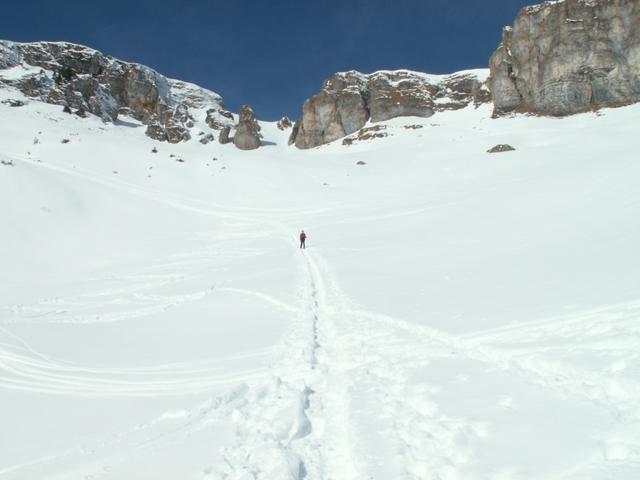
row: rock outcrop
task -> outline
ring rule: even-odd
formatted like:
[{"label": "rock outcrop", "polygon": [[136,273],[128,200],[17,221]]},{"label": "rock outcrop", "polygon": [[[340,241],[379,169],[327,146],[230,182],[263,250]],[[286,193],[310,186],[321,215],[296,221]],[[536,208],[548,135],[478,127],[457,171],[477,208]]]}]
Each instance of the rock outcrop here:
[{"label": "rock outcrop", "polygon": [[292,127],[293,125],[289,118],[287,116],[283,116],[277,123],[277,128],[282,131]]},{"label": "rock outcrop", "polygon": [[303,107],[303,117],[295,124],[290,141],[300,148],[311,148],[346,136],[357,131],[365,125],[367,121],[378,122],[401,116],[431,117],[435,112],[463,108],[471,104],[477,105],[490,101],[490,95],[484,84],[485,71],[469,71],[446,76],[431,75],[403,70],[397,71],[382,71],[367,75],[354,71],[337,73],[324,83],[320,92],[306,101]]},{"label": "rock outcrop", "polygon": [[231,142],[230,135],[231,127],[229,126],[225,126],[221,131],[218,140],[220,144],[227,144]]},{"label": "rock outcrop", "polygon": [[342,145],[348,146],[352,145],[356,142],[358,142],[387,137],[386,129],[386,125],[377,125],[370,127],[361,129],[356,133],[347,137],[342,140]]},{"label": "rock outcrop", "polygon": [[513,111],[561,116],[606,106],[615,106],[640,101],[640,0],[556,0],[521,9],[512,26],[504,29],[501,43],[490,59],[490,78],[488,82],[494,104],[494,114],[498,115]]},{"label": "rock outcrop", "polygon": [[194,126],[193,111],[208,111],[206,120],[210,127],[218,130],[233,123],[233,116],[226,111],[221,96],[190,83],[169,79],[147,67],[114,59],[90,48],[64,42],[40,42],[23,44],[0,40],[0,83],[17,88],[25,95],[48,103],[62,105],[76,111],[87,112],[98,116],[107,122],[116,120],[119,113],[125,112],[146,125],[148,135],[161,141],[178,142],[190,139],[189,129]]},{"label": "rock outcrop", "polygon": [[252,150],[260,147],[261,143],[260,127],[259,126],[254,113],[250,106],[244,104],[239,111],[239,121],[236,127],[235,134],[233,140],[235,146],[242,150]]}]

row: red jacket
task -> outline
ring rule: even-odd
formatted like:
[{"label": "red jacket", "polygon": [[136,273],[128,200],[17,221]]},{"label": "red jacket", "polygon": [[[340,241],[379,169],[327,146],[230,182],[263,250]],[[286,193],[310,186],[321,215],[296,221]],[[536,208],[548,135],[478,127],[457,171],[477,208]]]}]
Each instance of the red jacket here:
[{"label": "red jacket", "polygon": [[300,235],[300,242],[305,241],[306,237],[306,234],[303,232],[301,232]]}]

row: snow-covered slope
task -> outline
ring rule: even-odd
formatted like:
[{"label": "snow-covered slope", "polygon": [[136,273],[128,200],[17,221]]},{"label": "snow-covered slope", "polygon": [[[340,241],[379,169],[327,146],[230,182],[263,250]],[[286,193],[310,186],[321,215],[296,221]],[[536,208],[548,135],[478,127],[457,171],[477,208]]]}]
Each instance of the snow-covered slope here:
[{"label": "snow-covered slope", "polygon": [[[490,119],[490,105],[439,114],[431,119],[405,118],[382,122],[387,137],[332,144],[305,151],[286,146],[288,133],[263,122],[264,147],[247,153],[217,142],[171,145],[146,138],[142,124],[127,117],[114,124],[62,114],[59,107],[30,101],[13,90],[1,90],[0,98],[27,102],[22,108],[0,103],[0,235],[0,480],[148,479],[496,479],[637,479],[640,475],[640,194],[635,138],[640,112],[638,105],[558,120],[533,117]],[[499,142],[514,145],[514,153],[487,154],[486,150]],[[298,249],[297,232],[303,227],[309,235],[306,252]]]}]

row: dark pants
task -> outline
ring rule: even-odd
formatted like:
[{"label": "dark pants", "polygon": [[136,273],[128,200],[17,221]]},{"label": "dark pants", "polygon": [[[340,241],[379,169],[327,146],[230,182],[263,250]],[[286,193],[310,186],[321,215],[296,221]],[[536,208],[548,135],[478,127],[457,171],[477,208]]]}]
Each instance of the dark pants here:
[{"label": "dark pants", "polygon": [[300,246],[301,250],[302,248],[306,249],[305,240],[301,240]]}]

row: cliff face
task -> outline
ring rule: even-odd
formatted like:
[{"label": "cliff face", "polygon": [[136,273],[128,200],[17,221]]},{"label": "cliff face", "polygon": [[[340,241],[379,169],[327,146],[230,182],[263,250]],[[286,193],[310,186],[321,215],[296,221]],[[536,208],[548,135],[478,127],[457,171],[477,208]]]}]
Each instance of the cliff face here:
[{"label": "cliff face", "polygon": [[496,115],[514,111],[562,116],[598,107],[620,105],[640,100],[640,0],[556,0],[521,9],[512,27],[504,28],[502,42],[490,58],[490,78],[488,82],[492,95]]},{"label": "cliff face", "polygon": [[411,116],[428,117],[439,111],[463,108],[471,103],[476,105],[489,101],[489,92],[483,86],[482,71],[463,72],[447,76],[429,75],[415,72],[401,70],[399,71],[382,71],[367,75],[354,71],[338,73],[325,81],[320,92],[306,101],[303,107],[303,117],[295,124],[290,141],[300,148],[311,148],[343,137],[360,129],[369,121],[378,122],[401,116]]},{"label": "cliff face", "polygon": [[193,126],[193,111],[207,109],[207,124],[214,129],[220,129],[228,125],[233,125],[233,116],[225,110],[221,96],[186,82],[168,79],[148,67],[114,59],[89,48],[68,43],[41,42],[25,44],[0,41],[0,70],[19,69],[19,75],[0,75],[0,82],[18,88],[26,95],[53,104],[63,105],[77,111],[94,114],[106,121],[115,121],[120,113],[125,113],[148,125],[147,134],[158,140],[176,143],[190,138],[189,128]]}]

